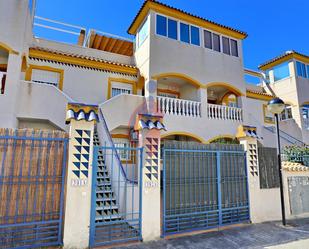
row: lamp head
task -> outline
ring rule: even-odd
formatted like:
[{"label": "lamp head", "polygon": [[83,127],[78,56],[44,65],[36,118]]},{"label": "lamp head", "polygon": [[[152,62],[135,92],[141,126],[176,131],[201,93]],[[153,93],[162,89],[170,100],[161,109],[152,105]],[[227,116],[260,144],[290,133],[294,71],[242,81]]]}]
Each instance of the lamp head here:
[{"label": "lamp head", "polygon": [[282,113],[282,112],[285,108],[285,103],[279,98],[275,98],[271,100],[270,100],[267,105],[267,109],[272,113],[274,114],[278,114]]}]

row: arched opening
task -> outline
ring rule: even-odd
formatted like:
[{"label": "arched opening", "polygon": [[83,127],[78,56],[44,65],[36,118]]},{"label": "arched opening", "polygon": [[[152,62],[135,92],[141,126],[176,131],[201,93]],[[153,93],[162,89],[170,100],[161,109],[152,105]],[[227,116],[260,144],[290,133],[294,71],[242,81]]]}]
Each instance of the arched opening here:
[{"label": "arched opening", "polygon": [[227,135],[223,136],[220,136],[213,138],[212,139],[208,141],[208,143],[213,144],[239,144],[239,142],[236,137]]},{"label": "arched opening", "polygon": [[196,135],[190,133],[182,132],[175,132],[171,133],[168,133],[161,136],[161,142],[164,141],[176,141],[191,142],[206,143],[205,140]]},{"label": "arched opening", "polygon": [[158,111],[164,114],[167,114],[183,116],[201,116],[201,107],[200,109],[201,98],[199,90],[202,84],[196,80],[186,75],[181,74],[177,73],[165,73],[152,77],[157,80],[157,95]]},{"label": "arched opening", "polygon": [[241,107],[240,98],[244,94],[238,89],[231,85],[224,83],[211,83],[207,85],[207,102],[210,104],[220,105],[232,107]]},{"label": "arched opening", "polygon": [[157,95],[160,97],[176,99],[188,100],[195,101],[200,101],[198,90],[201,86],[201,84],[197,81],[193,79],[188,76],[181,74],[171,73],[167,73],[165,74],[161,74],[154,77],[153,78],[157,80]]}]

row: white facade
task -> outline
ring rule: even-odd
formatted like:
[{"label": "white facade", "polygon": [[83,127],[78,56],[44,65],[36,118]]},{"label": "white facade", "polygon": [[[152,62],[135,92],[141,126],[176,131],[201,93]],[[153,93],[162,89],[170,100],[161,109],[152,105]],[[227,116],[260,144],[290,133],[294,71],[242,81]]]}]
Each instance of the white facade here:
[{"label": "white facade", "polygon": [[[156,107],[163,114],[167,131],[162,131],[162,138],[176,135],[188,137],[206,143],[218,138],[234,138],[239,125],[256,126],[262,143],[267,146],[275,147],[275,134],[265,127],[273,127],[272,123],[265,122],[264,107],[271,96],[266,94],[267,88],[251,86],[245,83],[242,47],[242,38],[234,36],[239,31],[231,31],[223,27],[221,34],[217,28],[200,26],[187,20],[178,19],[154,10],[149,11],[137,32],[137,42],[132,56],[108,52],[81,45],[67,44],[36,38],[32,35],[32,19],[26,1],[10,1],[1,11],[1,17],[8,21],[1,21],[0,49],[1,64],[6,65],[6,81],[4,93],[1,97],[1,127],[28,127],[69,130],[64,123],[65,107],[68,102],[77,102],[100,105],[112,134],[117,133],[117,129],[122,129],[128,134],[134,123],[136,114],[145,110],[150,97],[159,98]],[[308,79],[296,78],[293,62],[290,62],[291,76],[279,83],[270,83],[270,88],[285,101],[293,105],[293,119],[282,122],[282,129],[297,140],[308,142],[308,132],[305,128],[301,113],[300,106],[308,101]],[[30,67],[34,70],[53,70],[62,80],[58,87],[38,82],[26,82],[33,79]],[[157,34],[157,14],[177,22],[177,39],[173,39]],[[199,28],[199,46],[182,42],[180,35],[181,22]],[[220,37],[221,53],[205,47],[204,30]],[[223,53],[223,36],[237,42],[237,57]],[[124,93],[132,93],[112,97],[112,91],[120,88],[123,84]],[[100,64],[116,64],[121,70],[106,69]],[[236,99],[235,103],[225,102],[229,94],[235,95]],[[292,139],[287,139],[282,142],[288,146],[296,142]],[[120,71],[129,68],[135,72]]]}]

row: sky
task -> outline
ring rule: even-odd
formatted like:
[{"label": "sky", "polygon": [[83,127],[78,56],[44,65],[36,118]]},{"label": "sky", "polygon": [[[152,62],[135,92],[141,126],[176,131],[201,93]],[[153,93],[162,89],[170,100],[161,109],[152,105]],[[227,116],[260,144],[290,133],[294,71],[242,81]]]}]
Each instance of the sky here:
[{"label": "sky", "polygon": [[[288,50],[294,50],[309,55],[309,0],[303,0],[220,0],[161,0],[161,2],[181,9],[185,11],[240,30],[248,33],[248,37],[243,41],[244,63],[245,67],[256,70],[258,65]],[[125,37],[134,38],[127,34],[127,30],[144,1],[142,0],[42,0],[37,0],[36,15],[47,18],[71,24],[94,29]],[[63,41],[70,41],[77,38],[73,35],[64,35],[55,31],[47,31],[41,28],[35,27],[35,34],[40,37],[56,39]],[[46,24],[43,20],[39,22]]]}]

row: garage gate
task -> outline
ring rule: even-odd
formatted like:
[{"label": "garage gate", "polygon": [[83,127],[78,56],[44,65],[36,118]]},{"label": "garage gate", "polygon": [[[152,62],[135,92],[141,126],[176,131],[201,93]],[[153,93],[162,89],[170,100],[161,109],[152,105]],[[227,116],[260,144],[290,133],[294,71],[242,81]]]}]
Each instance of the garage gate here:
[{"label": "garage gate", "polygon": [[214,144],[204,145],[192,142],[187,142],[165,141],[162,147],[163,169],[163,235],[168,235],[178,233],[214,228],[232,224],[248,222],[250,218],[249,212],[248,189],[245,152],[241,145],[222,145]]}]

